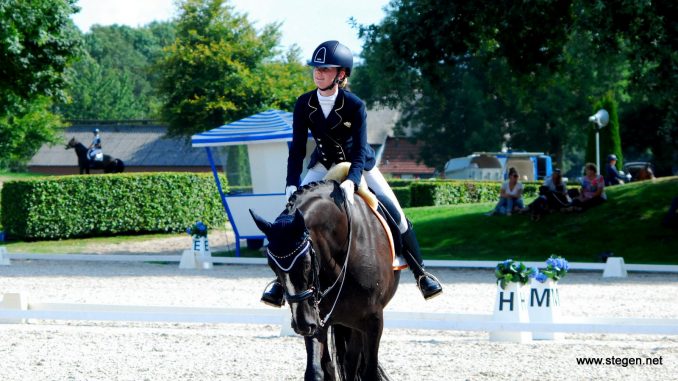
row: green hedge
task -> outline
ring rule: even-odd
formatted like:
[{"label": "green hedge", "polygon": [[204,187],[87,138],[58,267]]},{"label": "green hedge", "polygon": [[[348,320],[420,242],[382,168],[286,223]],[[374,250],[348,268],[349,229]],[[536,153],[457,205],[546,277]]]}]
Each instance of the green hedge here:
[{"label": "green hedge", "polygon": [[[473,203],[498,201],[502,182],[496,182],[482,181],[474,182],[447,180],[449,181],[421,181],[413,182],[410,187],[411,193],[410,206],[414,207],[447,205]],[[524,185],[524,190],[523,194],[525,198],[537,197],[540,183],[536,182],[525,182]]]},{"label": "green hedge", "polygon": [[386,180],[387,181],[391,188],[398,187],[408,187],[417,180],[411,179],[401,179],[394,178]]},{"label": "green hedge", "polygon": [[[172,232],[183,231],[198,219],[210,226],[221,226],[227,221],[212,174],[178,173],[131,173],[116,175],[101,175],[67,176],[5,182],[2,190],[2,224],[10,239],[33,240],[122,234]],[[222,185],[227,183],[222,176]]]},{"label": "green hedge", "polygon": [[411,207],[411,190],[409,186],[402,186],[400,187],[391,187],[399,203],[402,208]]}]

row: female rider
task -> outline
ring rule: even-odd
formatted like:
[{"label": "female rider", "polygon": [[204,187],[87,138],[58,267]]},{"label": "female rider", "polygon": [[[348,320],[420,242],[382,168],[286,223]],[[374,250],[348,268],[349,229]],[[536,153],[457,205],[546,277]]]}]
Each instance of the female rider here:
[{"label": "female rider", "polygon": [[[363,175],[368,185],[380,199],[387,198],[393,205],[399,214],[393,216],[397,223],[402,237],[403,247],[403,254],[425,299],[439,295],[443,291],[440,283],[433,277],[424,271],[423,262],[416,237],[410,222],[406,219],[395,195],[376,166],[375,152],[367,142],[367,131],[365,106],[363,101],[350,92],[344,90],[353,65],[353,57],[351,51],[345,46],[337,41],[326,41],[316,48],[308,65],[313,67],[313,79],[317,89],[300,96],[296,103],[293,116],[293,138],[289,152],[286,185],[286,198],[288,199],[298,186],[321,180],[331,167],[338,163],[347,161],[351,163],[347,178],[340,186],[344,192],[349,202],[353,203],[353,195]],[[283,286],[277,281],[272,281],[262,296],[262,302],[279,308],[283,303]],[[306,155],[306,142],[309,128],[316,142],[316,147],[311,156],[307,174],[301,182],[300,178],[304,159]]]}]

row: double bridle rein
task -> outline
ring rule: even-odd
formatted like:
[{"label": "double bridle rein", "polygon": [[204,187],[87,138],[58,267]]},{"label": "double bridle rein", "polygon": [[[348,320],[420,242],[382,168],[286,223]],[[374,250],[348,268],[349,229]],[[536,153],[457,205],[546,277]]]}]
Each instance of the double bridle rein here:
[{"label": "double bridle rein", "polygon": [[[312,297],[314,298],[314,304],[317,309],[321,301],[339,284],[339,288],[335,299],[331,309],[325,317],[321,319],[320,326],[323,327],[330,318],[340,297],[347,271],[348,262],[351,250],[352,230],[351,226],[352,222],[350,210],[346,200],[344,200],[344,206],[346,211],[348,223],[348,245],[344,263],[339,274],[331,286],[323,291],[320,290],[319,267],[319,259],[312,245],[312,240],[307,230],[304,234],[304,237],[302,241],[294,250],[287,254],[283,255],[276,255],[267,248],[267,255],[283,272],[289,272],[297,262],[298,259],[310,254],[312,263],[311,270],[311,282],[312,286],[306,290],[291,296],[285,289],[285,297],[288,303],[300,303]],[[283,267],[279,261],[285,260],[294,256],[289,266]]]}]

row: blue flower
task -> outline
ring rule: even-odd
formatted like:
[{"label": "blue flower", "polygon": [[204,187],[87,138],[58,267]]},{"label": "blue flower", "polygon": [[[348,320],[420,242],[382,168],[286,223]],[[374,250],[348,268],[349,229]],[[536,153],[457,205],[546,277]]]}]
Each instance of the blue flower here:
[{"label": "blue flower", "polygon": [[543,283],[549,278],[543,273],[539,273],[537,274],[536,274],[535,278],[538,282]]},{"label": "blue flower", "polygon": [[539,269],[535,267],[531,267],[529,270],[528,275],[530,278],[535,278],[539,273],[540,275]]}]

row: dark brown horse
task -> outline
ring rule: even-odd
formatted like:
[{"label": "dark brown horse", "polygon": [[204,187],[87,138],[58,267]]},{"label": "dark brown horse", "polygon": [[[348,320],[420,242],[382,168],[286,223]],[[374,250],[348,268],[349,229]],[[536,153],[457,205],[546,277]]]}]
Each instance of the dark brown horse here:
[{"label": "dark brown horse", "polygon": [[[293,330],[305,338],[307,357],[305,380],[335,380],[335,368],[341,380],[389,380],[378,361],[379,344],[383,328],[383,310],[396,291],[399,280],[399,271],[393,271],[389,241],[380,222],[359,196],[354,204],[348,204],[337,181],[313,183],[303,187],[292,195],[285,211],[271,224],[250,211],[257,225],[269,240],[267,255],[269,264],[284,287],[286,299],[291,308]],[[333,360],[328,347],[328,335],[332,335],[332,344]]]},{"label": "dark brown horse", "polygon": [[69,140],[66,146],[67,150],[72,148],[74,149],[78,158],[78,162],[80,174],[86,173],[89,174],[91,169],[103,170],[104,173],[123,173],[125,166],[121,159],[113,158],[109,155],[104,155],[102,161],[91,161],[88,157],[88,150],[86,146],[79,142],[74,138]]}]

